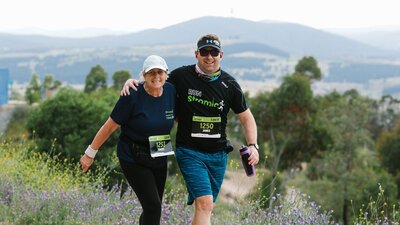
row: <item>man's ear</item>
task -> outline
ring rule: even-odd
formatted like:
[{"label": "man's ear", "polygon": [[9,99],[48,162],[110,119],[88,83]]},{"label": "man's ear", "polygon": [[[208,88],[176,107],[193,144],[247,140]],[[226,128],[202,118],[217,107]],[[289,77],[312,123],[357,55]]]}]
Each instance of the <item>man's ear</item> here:
[{"label": "man's ear", "polygon": [[223,52],[220,52],[220,59],[224,58],[223,57]]},{"label": "man's ear", "polygon": [[195,58],[198,58],[199,53],[200,52],[196,50],[195,53]]}]

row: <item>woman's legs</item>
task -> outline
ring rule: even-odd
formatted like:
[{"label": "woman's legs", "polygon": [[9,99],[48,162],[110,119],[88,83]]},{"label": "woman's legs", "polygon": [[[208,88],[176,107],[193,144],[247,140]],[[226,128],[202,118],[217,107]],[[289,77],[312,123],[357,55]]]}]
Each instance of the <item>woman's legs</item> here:
[{"label": "woman's legs", "polygon": [[155,169],[146,167],[138,164],[130,163],[120,160],[121,167],[128,182],[135,192],[141,204],[143,211],[140,217],[140,224],[147,225],[159,225],[160,223],[162,198],[164,190],[167,173],[167,167],[165,166]]}]

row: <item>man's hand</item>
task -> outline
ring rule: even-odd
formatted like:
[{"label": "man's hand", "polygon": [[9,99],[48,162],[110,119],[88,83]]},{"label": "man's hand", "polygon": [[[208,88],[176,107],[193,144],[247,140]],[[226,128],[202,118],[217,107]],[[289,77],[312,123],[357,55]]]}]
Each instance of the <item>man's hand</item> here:
[{"label": "man's hand", "polygon": [[259,160],[259,154],[257,149],[253,146],[249,146],[248,148],[250,149],[251,153],[249,157],[249,164],[254,166],[254,165],[258,164]]},{"label": "man's hand", "polygon": [[90,157],[85,154],[81,157],[80,161],[82,169],[83,172],[85,173],[93,163],[94,161],[94,159]]},{"label": "man's hand", "polygon": [[139,81],[131,78],[132,79],[128,79],[125,83],[120,93],[121,96],[125,96],[130,95],[130,93],[129,89],[131,88],[135,90],[136,92],[137,90],[137,88],[135,88],[139,85]]}]

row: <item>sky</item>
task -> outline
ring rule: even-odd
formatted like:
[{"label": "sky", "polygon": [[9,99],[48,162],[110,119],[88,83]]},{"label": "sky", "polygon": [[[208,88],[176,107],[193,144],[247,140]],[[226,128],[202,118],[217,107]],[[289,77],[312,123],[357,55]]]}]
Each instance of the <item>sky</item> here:
[{"label": "sky", "polygon": [[344,28],[359,28],[383,26],[388,27],[400,27],[400,16],[397,0],[269,0],[180,0],[54,0],[0,0],[0,32],[23,31],[27,32],[33,29],[47,31],[55,31],[84,29],[91,28],[112,30],[116,32],[134,32],[152,28],[162,28],[203,16],[216,16],[240,18],[255,21],[269,20],[296,23],[319,29]]}]

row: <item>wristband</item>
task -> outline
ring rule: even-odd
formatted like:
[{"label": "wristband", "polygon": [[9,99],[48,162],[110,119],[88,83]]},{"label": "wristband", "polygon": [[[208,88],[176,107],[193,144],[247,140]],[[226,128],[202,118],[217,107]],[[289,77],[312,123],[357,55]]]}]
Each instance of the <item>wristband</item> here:
[{"label": "wristband", "polygon": [[96,153],[97,155],[98,150],[96,150],[92,149],[90,145],[89,145],[86,150],[85,153],[85,154],[91,158],[95,158]]}]

